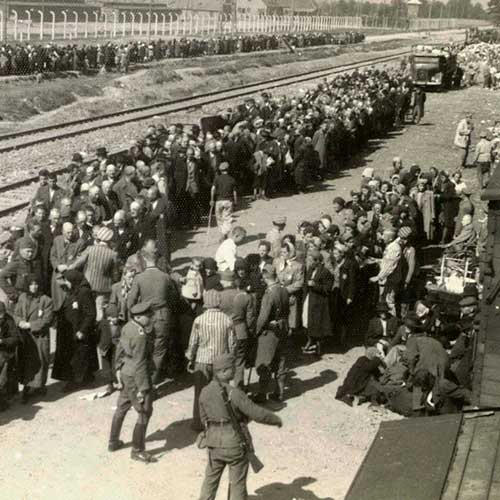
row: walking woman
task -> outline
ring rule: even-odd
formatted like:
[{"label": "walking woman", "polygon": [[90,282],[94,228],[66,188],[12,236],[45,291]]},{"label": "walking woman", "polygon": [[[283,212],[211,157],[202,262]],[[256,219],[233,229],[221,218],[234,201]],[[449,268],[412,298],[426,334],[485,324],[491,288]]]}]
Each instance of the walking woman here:
[{"label": "walking woman", "polygon": [[53,311],[52,300],[41,292],[41,284],[39,278],[33,275],[29,277],[28,291],[21,294],[15,307],[14,318],[22,336],[22,342],[20,350],[20,381],[23,385],[22,403],[27,404],[30,394],[30,390],[34,388],[34,395],[46,395],[46,386],[50,357],[50,334],[49,330],[53,319]]},{"label": "walking woman", "polygon": [[93,379],[93,374],[98,368],[95,338],[96,308],[90,285],[79,270],[71,270],[64,273],[62,285],[68,290],[66,297],[57,319],[57,340],[55,358],[52,378],[67,382],[63,390],[67,392],[77,389]]}]

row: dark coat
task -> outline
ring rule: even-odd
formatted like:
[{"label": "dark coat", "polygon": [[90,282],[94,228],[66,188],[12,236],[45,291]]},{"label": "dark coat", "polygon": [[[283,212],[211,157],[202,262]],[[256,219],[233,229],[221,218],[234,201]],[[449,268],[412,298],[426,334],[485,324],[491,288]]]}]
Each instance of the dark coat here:
[{"label": "dark coat", "polygon": [[378,376],[379,372],[379,367],[382,363],[382,360],[378,358],[370,359],[365,356],[360,356],[349,370],[343,383],[337,390],[336,398],[339,399],[347,395],[356,395],[364,392],[368,384],[373,378]]},{"label": "dark coat", "polygon": [[64,191],[60,187],[56,186],[51,200],[50,196],[49,185],[45,186],[40,186],[37,190],[32,202],[42,202],[47,210],[48,211],[55,207],[58,207],[61,200],[64,196]]},{"label": "dark coat", "polygon": [[349,299],[353,302],[357,291],[356,289],[358,287],[356,286],[358,278],[359,266],[356,260],[352,258],[347,257],[344,262],[339,268],[339,292],[341,297],[345,302]]},{"label": "dark coat", "polygon": [[[57,326],[57,343],[52,378],[60,380],[82,382],[93,372],[98,368],[95,345],[95,327],[96,313],[95,302],[90,285],[85,279],[67,295],[60,311]],[[82,340],[77,340],[76,332],[81,332],[84,336]]]},{"label": "dark coat", "polygon": [[2,341],[0,344],[0,390],[5,391],[9,394],[13,394],[17,392],[16,356],[17,347],[21,344],[21,337],[14,320],[10,315],[6,314],[0,324],[0,338]]},{"label": "dark coat", "polygon": [[442,223],[446,227],[454,227],[455,222],[455,218],[458,214],[459,208],[459,197],[457,196],[454,184],[448,180],[443,184],[442,189],[439,200],[440,200],[441,214]]},{"label": "dark coat", "polygon": [[323,264],[319,264],[314,277],[314,285],[309,286],[308,283],[312,275],[312,270],[306,270],[304,289],[304,295],[308,309],[308,322],[307,331],[308,335],[315,338],[327,336],[331,335],[332,331],[329,301],[329,297],[333,284],[333,277]]},{"label": "dark coat", "polygon": [[113,247],[117,253],[119,260],[124,265],[128,258],[138,250],[139,250],[139,239],[137,233],[126,226],[124,229],[123,233],[120,234],[118,229],[113,225],[109,226],[113,231]]}]

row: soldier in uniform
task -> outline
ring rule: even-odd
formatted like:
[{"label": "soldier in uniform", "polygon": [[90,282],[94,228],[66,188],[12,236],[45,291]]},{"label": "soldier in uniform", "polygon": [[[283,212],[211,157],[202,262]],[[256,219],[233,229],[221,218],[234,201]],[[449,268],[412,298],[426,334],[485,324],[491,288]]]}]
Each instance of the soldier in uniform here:
[{"label": "soldier in uniform", "polygon": [[151,330],[153,309],[149,302],[142,302],[133,306],[130,311],[132,318],[123,328],[117,350],[116,361],[117,378],[120,389],[120,393],[112,423],[108,446],[108,450],[112,452],[119,450],[125,444],[119,439],[122,425],[125,417],[132,406],[137,411],[138,418],[133,432],[131,458],[145,463],[156,462],[155,458],[145,450],[145,439],[147,427],[153,408],[153,393],[152,376],[154,368],[152,359],[153,345]]},{"label": "soldier in uniform", "polygon": [[231,407],[250,446],[252,452],[251,438],[246,424],[250,419],[263,424],[281,427],[282,422],[279,416],[253,403],[242,390],[228,384],[234,375],[234,358],[229,354],[223,354],[216,357],[213,362],[214,378],[202,391],[200,397],[200,408],[201,418],[205,429],[206,443],[209,458],[204,482],[201,491],[200,500],[215,500],[219,483],[225,467],[229,465],[230,494],[228,498],[232,500],[246,500],[248,496],[246,484],[249,464],[248,452],[242,445],[241,439],[234,427],[222,393],[225,389]]},{"label": "soldier in uniform", "polygon": [[257,351],[255,365],[259,378],[259,393],[256,397],[256,402],[262,403],[266,401],[271,377],[274,373],[277,383],[277,391],[271,395],[279,401],[283,401],[286,371],[286,356],[288,329],[289,297],[286,288],[280,286],[277,280],[276,269],[271,265],[266,265],[261,273],[267,288],[263,296],[256,327],[257,341]]}]

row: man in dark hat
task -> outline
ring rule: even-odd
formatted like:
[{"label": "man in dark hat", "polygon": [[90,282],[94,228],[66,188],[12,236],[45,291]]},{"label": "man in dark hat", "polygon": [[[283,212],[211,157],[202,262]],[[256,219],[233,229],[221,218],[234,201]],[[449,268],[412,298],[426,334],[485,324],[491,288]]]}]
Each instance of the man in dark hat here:
[{"label": "man in dark hat", "polygon": [[374,346],[378,348],[381,353],[386,354],[393,338],[396,335],[398,327],[398,320],[390,314],[389,308],[386,302],[379,302],[376,307],[376,316],[369,321],[365,339],[366,346]]},{"label": "man in dark hat", "polygon": [[281,427],[282,422],[279,416],[253,403],[239,388],[230,386],[230,382],[234,375],[234,358],[229,354],[223,354],[215,358],[213,362],[214,378],[202,391],[200,398],[200,410],[202,422],[206,430],[205,434],[209,457],[206,473],[199,500],[213,500],[216,496],[221,476],[226,466],[229,466],[230,494],[231,498],[244,500],[248,497],[246,482],[249,464],[248,454],[243,450],[240,437],[234,429],[225,399],[232,408],[244,433],[249,436],[247,425],[249,419],[263,424]]},{"label": "man in dark hat", "polygon": [[265,265],[262,273],[262,277],[267,287],[262,299],[261,307],[256,326],[256,332],[258,339],[255,367],[259,377],[259,393],[256,398],[256,402],[266,402],[270,381],[274,373],[277,385],[276,391],[272,394],[275,399],[282,401],[284,397],[284,392],[286,372],[286,357],[288,326],[289,300],[287,289],[282,287],[277,279],[276,270],[272,265]]},{"label": "man in dark hat", "polygon": [[117,379],[121,388],[116,410],[112,422],[108,450],[112,452],[119,450],[125,445],[120,439],[120,432],[125,417],[132,406],[138,415],[132,438],[131,459],[146,463],[155,462],[155,457],[145,451],[145,438],[148,424],[153,408],[153,392],[152,377],[154,366],[152,361],[153,341],[151,333],[151,326],[153,310],[150,303],[142,302],[133,306],[130,310],[132,319],[123,327],[117,351],[116,360]]}]

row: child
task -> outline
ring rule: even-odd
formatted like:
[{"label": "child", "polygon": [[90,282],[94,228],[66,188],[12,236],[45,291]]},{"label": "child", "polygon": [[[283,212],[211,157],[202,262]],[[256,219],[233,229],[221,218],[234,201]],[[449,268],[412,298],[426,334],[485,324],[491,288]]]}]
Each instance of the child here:
[{"label": "child", "polygon": [[203,260],[204,278],[204,289],[209,290],[214,289],[218,291],[222,291],[222,286],[220,282],[220,277],[217,272],[217,265],[215,259],[211,258],[206,258]]},{"label": "child", "polygon": [[181,290],[182,296],[189,302],[192,309],[195,310],[201,303],[203,295],[204,287],[203,279],[201,271],[202,269],[202,261],[198,258],[192,259],[190,267],[186,276],[184,279],[184,283]]}]

